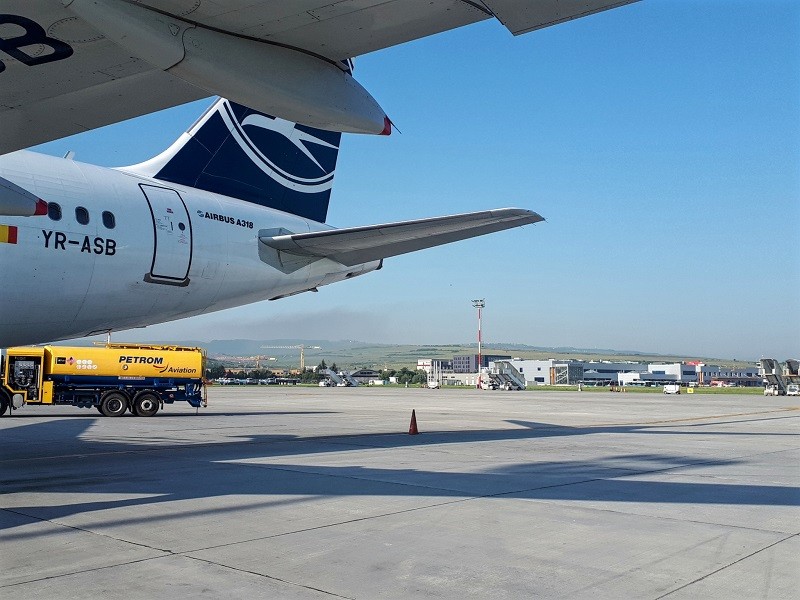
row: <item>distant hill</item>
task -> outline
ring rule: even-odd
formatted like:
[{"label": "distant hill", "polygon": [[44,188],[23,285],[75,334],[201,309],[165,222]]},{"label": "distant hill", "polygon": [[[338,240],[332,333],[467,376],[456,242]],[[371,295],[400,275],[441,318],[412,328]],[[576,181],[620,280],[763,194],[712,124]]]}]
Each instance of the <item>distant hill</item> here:
[{"label": "distant hill", "polygon": [[[476,343],[458,344],[410,345],[380,344],[355,340],[289,339],[252,340],[248,338],[205,342],[196,340],[152,340],[153,344],[197,346],[205,348],[211,358],[221,359],[225,363],[246,365],[254,362],[255,357],[262,357],[262,365],[286,368],[299,366],[299,345],[305,346],[305,361],[307,366],[318,365],[323,359],[328,364],[336,363],[340,368],[399,368],[404,367],[415,368],[419,358],[437,358],[448,359],[457,354],[477,353]],[[735,366],[750,363],[730,359],[696,356],[664,355],[640,351],[590,348],[532,346],[524,343],[489,343],[482,345],[483,353],[506,354],[525,359],[567,359],[660,362],[698,361],[725,366]],[[74,345],[91,345],[97,341],[104,342],[104,337],[77,341],[65,342]]]},{"label": "distant hill", "polygon": [[641,355],[654,355],[643,352],[632,350],[622,350],[591,348],[581,348],[566,346],[555,347],[537,346],[533,346],[521,343],[511,344],[503,344],[490,343],[481,345],[485,348],[492,348],[515,349],[523,351],[548,352],[554,352],[562,354],[567,353],[572,354],[576,353],[587,354],[620,355],[634,356]]},{"label": "distant hill", "polygon": [[[406,367],[415,368],[418,358],[450,358],[454,355],[477,353],[476,343],[468,344],[406,345],[382,344],[352,340],[290,339],[255,340],[214,340],[207,342],[187,340],[169,343],[201,346],[205,348],[211,357],[253,357],[260,356],[276,358],[270,363],[280,367],[296,366],[299,362],[299,349],[279,347],[304,345],[306,365],[316,365],[324,359],[327,364],[335,363],[341,368],[382,368],[386,366],[394,368]],[[634,350],[564,347],[546,347],[517,343],[490,343],[482,346],[484,353],[505,354],[527,359],[545,359],[624,360],[648,362],[675,362],[697,360],[711,364],[730,365],[742,364],[730,359],[695,356],[664,355]]]}]

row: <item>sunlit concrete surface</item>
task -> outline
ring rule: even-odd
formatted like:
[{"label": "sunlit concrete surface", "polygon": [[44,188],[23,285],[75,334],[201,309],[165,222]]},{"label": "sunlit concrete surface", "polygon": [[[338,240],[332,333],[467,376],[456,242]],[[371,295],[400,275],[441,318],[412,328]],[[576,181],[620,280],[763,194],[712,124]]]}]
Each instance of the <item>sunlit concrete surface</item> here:
[{"label": "sunlit concrete surface", "polygon": [[[214,387],[206,410],[172,405],[154,418],[104,418],[91,409],[28,407],[0,420],[4,450],[0,464],[0,597],[5,599],[78,598],[226,598],[612,598],[797,598],[800,583],[800,400],[786,397],[532,392],[358,388]],[[412,408],[416,410],[420,436],[407,435]]]}]

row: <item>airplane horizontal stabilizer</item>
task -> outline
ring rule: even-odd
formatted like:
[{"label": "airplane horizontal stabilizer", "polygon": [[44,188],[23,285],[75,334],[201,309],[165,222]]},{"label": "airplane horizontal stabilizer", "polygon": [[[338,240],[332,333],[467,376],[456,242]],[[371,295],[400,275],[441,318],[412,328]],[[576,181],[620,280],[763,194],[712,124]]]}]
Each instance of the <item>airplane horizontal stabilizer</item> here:
[{"label": "airplane horizontal stabilizer", "polygon": [[532,211],[515,208],[505,208],[493,210],[369,226],[365,226],[306,233],[269,235],[276,232],[261,231],[259,237],[261,244],[260,253],[262,260],[286,273],[294,271],[317,260],[327,258],[347,266],[352,266],[524,225],[544,221],[543,217]]}]

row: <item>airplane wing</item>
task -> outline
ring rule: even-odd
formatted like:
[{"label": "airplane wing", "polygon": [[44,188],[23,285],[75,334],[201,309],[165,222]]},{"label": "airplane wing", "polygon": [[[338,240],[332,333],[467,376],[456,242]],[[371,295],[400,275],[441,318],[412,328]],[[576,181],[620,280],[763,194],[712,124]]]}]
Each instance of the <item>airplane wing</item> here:
[{"label": "airplane wing", "polygon": [[[629,0],[310,0],[295,2],[280,0],[78,0],[2,0],[0,14],[0,154],[216,94],[281,117],[339,131],[384,132],[390,123],[367,93],[341,74],[345,59],[494,17],[498,18],[515,35],[633,2]],[[298,79],[266,87],[256,85],[272,76],[263,65],[279,64]],[[271,105],[256,103],[283,93],[287,96]],[[298,98],[309,98],[307,106],[281,115],[297,106]],[[341,97],[335,93],[337,72],[341,82]],[[335,101],[336,107],[318,106],[319,102]]]},{"label": "airplane wing", "polygon": [[532,211],[515,208],[506,208],[494,210],[377,225],[294,234],[282,232],[259,231],[261,260],[288,274],[319,259],[327,258],[347,266],[353,266],[435,246],[542,221],[543,217]]}]

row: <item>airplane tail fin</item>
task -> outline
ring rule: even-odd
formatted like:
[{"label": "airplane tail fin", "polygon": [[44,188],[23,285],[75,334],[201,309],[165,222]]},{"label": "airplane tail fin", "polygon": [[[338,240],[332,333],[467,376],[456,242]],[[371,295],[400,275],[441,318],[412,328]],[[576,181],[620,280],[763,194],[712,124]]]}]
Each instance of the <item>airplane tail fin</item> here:
[{"label": "airplane tail fin", "polygon": [[340,133],[320,130],[266,115],[224,99],[220,98],[167,150],[150,160],[125,170],[171,183],[189,186],[287,212],[325,223],[341,137]]}]

